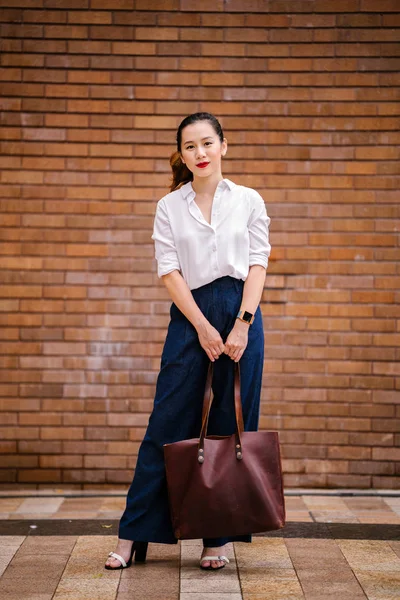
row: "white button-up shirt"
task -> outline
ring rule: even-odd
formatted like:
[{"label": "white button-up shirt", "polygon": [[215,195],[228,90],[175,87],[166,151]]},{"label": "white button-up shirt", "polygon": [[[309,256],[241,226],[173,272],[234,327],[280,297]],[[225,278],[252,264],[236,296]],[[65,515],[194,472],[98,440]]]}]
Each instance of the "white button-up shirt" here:
[{"label": "white button-up shirt", "polygon": [[191,290],[195,289],[223,276],[246,280],[250,266],[257,264],[267,268],[271,247],[269,241],[269,219],[262,196],[254,189],[236,184],[225,177],[217,186],[212,204],[211,225],[206,221],[195,201],[195,193],[190,181],[180,188],[169,193],[158,201],[152,238],[155,242],[155,255],[157,260],[158,276],[160,277],[178,269]]}]

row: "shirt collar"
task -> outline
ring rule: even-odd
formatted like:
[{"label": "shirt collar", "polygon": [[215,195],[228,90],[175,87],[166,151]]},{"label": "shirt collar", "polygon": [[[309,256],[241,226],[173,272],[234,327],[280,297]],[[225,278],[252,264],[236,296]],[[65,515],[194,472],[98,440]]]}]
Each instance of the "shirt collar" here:
[{"label": "shirt collar", "polygon": [[[192,186],[192,182],[190,181],[189,181],[180,188],[180,190],[184,198],[186,198],[189,202],[193,200],[195,196],[195,193]],[[227,188],[231,191],[236,185],[234,182],[227,178],[224,178],[219,182],[218,187],[222,184]]]}]

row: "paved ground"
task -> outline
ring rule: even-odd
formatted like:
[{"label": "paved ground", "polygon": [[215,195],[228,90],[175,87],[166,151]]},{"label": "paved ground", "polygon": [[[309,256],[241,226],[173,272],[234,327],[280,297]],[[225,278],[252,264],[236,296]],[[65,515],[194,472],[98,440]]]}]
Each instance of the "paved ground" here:
[{"label": "paved ground", "polygon": [[230,544],[228,553],[231,563],[226,568],[214,573],[200,570],[197,565],[202,546],[199,541],[185,541],[175,545],[150,544],[146,565],[133,565],[130,569],[112,572],[103,569],[108,552],[115,548],[118,520],[126,502],[122,491],[79,492],[55,490],[0,492],[0,600],[311,600],[400,600],[400,492],[286,490],[287,524],[282,531],[254,536],[252,544]]}]

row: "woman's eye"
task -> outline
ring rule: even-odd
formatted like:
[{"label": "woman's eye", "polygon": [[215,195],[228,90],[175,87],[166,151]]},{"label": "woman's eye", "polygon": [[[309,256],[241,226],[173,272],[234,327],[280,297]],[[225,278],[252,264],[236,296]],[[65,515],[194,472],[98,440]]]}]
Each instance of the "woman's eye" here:
[{"label": "woman's eye", "polygon": [[[186,146],[186,150],[189,150],[195,147],[192,145],[188,145],[190,146]],[[212,145],[212,142],[210,141],[205,143],[206,147],[208,145]]]}]

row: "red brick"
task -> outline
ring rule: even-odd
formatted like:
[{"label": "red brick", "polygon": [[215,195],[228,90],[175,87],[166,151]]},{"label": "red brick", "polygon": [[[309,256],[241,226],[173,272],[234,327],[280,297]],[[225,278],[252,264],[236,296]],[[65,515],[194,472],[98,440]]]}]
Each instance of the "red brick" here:
[{"label": "red brick", "polygon": [[327,474],[326,485],[331,488],[349,488],[353,489],[355,488],[366,489],[371,488],[371,477],[368,475],[356,475],[352,473],[351,475],[347,474],[342,474],[338,475],[334,474]]},{"label": "red brick", "polygon": [[369,433],[371,432],[355,433],[351,432],[349,435],[349,444],[357,446],[359,445],[363,446],[367,445],[371,447],[374,446],[393,446],[393,433]]},{"label": "red brick", "polygon": [[372,454],[372,449],[366,446],[335,446],[328,449],[328,457],[332,459],[369,460],[371,460]]},{"label": "red brick", "polygon": [[372,421],[372,430],[375,431],[388,433],[391,432],[397,433],[400,429],[400,419],[379,419],[377,418]]},{"label": "red brick", "polygon": [[22,483],[35,482],[52,482],[52,483],[61,481],[61,471],[56,469],[20,469],[18,472],[18,482]]},{"label": "red brick", "polygon": [[359,461],[355,462],[350,462],[349,473],[371,474],[375,474],[390,475],[395,473],[394,464],[390,462],[366,461]]},{"label": "red brick", "polygon": [[91,9],[97,9],[101,10],[105,9],[120,10],[130,10],[134,8],[135,0],[118,0],[118,4],[113,0],[92,0],[90,5]]},{"label": "red brick", "polygon": [[397,475],[393,477],[387,476],[372,476],[372,486],[378,489],[400,489],[400,479]]},{"label": "red brick", "polygon": [[51,468],[56,469],[60,468],[64,469],[77,468],[81,468],[83,465],[83,457],[74,455],[41,455],[39,458],[39,462],[41,469],[47,469]]}]

